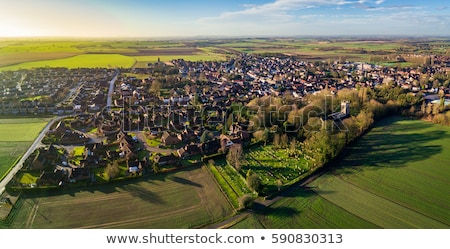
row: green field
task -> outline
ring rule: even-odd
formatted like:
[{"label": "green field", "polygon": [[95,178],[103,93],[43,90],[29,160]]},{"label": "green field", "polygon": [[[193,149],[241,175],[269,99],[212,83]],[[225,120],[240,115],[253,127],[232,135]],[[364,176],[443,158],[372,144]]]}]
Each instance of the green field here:
[{"label": "green field", "polygon": [[[264,228],[372,228],[376,227],[385,228],[450,228],[450,186],[448,182],[450,175],[449,167],[450,163],[450,128],[429,123],[423,121],[398,118],[388,118],[379,123],[353,147],[351,152],[335,166],[333,170],[315,180],[305,189],[298,190],[272,205],[266,213],[256,216]],[[248,224],[255,224],[251,220]]]},{"label": "green field", "polygon": [[187,61],[222,61],[226,59],[226,57],[222,55],[217,54],[213,54],[201,53],[202,54],[186,55],[165,55],[157,56],[159,55],[147,56],[137,56],[133,57],[135,58],[137,62],[154,63],[158,61],[158,59],[163,62],[169,62],[173,60],[179,59],[183,59]]},{"label": "green field", "polygon": [[24,203],[7,226],[10,228],[157,228],[196,228],[218,221],[232,214],[232,208],[218,188],[215,182],[204,167],[197,167],[169,174],[162,174],[155,176],[133,180],[123,181],[102,185],[59,190],[55,192],[41,193],[25,193],[20,200]]},{"label": "green field", "polygon": [[[232,56],[242,53],[262,54],[275,53],[293,55],[305,60],[315,61],[320,60],[336,60],[340,59],[358,61],[363,61],[381,63],[396,63],[395,56],[399,54],[421,54],[421,50],[416,45],[415,41],[395,40],[369,40],[347,39],[252,39],[243,39],[189,40],[183,41],[157,40],[58,40],[24,39],[0,39],[0,70],[8,70],[27,69],[35,67],[66,67],[70,68],[85,67],[147,67],[147,63],[152,63],[157,61],[168,62],[174,59],[182,59],[192,61],[222,61]],[[444,48],[449,46],[447,41],[436,39],[427,41],[431,50],[426,53],[434,52],[440,54],[447,52]],[[404,65],[411,65],[418,62],[414,61]]]},{"label": "green field", "polygon": [[159,60],[163,62],[169,62],[174,59],[183,59],[193,61],[220,61],[226,59],[226,55],[220,51],[207,47],[199,48],[190,42],[163,41],[115,40],[108,41],[98,40],[74,40],[70,41],[62,40],[27,40],[23,39],[13,40],[0,40],[0,71],[36,68],[41,67],[93,68],[100,67],[146,67],[148,63],[153,63]]},{"label": "green field", "polygon": [[48,119],[30,118],[19,118],[15,119],[0,119],[0,179],[2,179],[17,159],[23,155],[38,135],[48,122]]},{"label": "green field", "polygon": [[128,68],[134,65],[135,61],[132,57],[116,54],[84,54],[62,59],[48,60],[39,61],[33,62],[27,62],[18,64],[11,66],[4,67],[1,69],[5,71],[9,70],[28,69],[42,67],[55,67],[78,68],[94,68],[98,67],[107,68],[123,67]]}]

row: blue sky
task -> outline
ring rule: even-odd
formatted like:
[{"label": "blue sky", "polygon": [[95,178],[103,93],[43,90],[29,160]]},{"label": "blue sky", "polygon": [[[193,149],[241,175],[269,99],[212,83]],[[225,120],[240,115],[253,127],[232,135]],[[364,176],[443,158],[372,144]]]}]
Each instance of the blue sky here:
[{"label": "blue sky", "polygon": [[226,0],[192,0],[188,1],[172,0],[149,1],[139,0],[77,0],[9,0],[3,2],[0,11],[0,37],[29,36],[64,36],[87,37],[184,37],[207,36],[272,36],[347,35],[397,35],[420,36],[450,36],[450,2],[446,0],[407,1],[403,0]]}]

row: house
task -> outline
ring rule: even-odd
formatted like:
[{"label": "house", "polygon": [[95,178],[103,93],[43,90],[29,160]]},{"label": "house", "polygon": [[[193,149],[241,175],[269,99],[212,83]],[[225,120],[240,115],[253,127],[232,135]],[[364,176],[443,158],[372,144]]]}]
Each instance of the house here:
[{"label": "house", "polygon": [[61,170],[54,170],[53,172],[49,172],[43,171],[40,176],[38,180],[35,182],[40,185],[60,184],[65,180],[65,175],[63,171]]},{"label": "house", "polygon": [[187,142],[196,140],[197,136],[195,134],[193,130],[187,127],[185,127],[185,128],[182,132],[177,135],[178,139],[182,141],[183,142]]},{"label": "house", "polygon": [[90,179],[91,175],[90,173],[90,169],[88,168],[71,168],[71,171],[69,175],[69,179],[72,181],[78,181]]},{"label": "house", "polygon": [[221,147],[220,143],[218,139],[215,139],[211,140],[201,144],[200,147],[202,151],[202,153],[206,155],[209,154],[213,154],[218,152],[218,151]]},{"label": "house", "polygon": [[164,155],[159,154],[154,157],[155,164],[156,163],[157,163],[162,166],[163,165],[171,164],[175,164],[179,162],[179,158],[172,154],[164,156]]},{"label": "house", "polygon": [[228,136],[221,134],[220,137],[220,144],[222,148],[227,148],[234,144],[234,143]]},{"label": "house", "polygon": [[127,159],[132,159],[137,158],[136,151],[136,147],[133,145],[138,141],[134,139],[130,136],[129,136],[122,131],[120,131],[117,135],[117,139],[119,143],[119,147],[120,151],[119,156],[129,158]]},{"label": "house", "polygon": [[51,131],[49,133],[54,135],[57,136],[61,136],[68,131],[69,131],[66,126],[64,122],[65,121],[60,121],[55,128]]},{"label": "house", "polygon": [[172,134],[166,131],[164,131],[161,138],[161,142],[165,145],[175,145],[181,142],[177,135]]},{"label": "house", "polygon": [[46,168],[47,167],[52,166],[52,164],[56,164],[58,159],[59,159],[58,151],[56,149],[53,145],[50,145],[50,146],[42,148],[37,149],[34,154],[35,154],[30,163],[30,167],[33,169],[38,170],[42,170]]},{"label": "house", "polygon": [[200,155],[202,152],[201,147],[197,144],[188,144],[190,145],[186,145],[182,148],[177,150],[177,153],[180,158],[184,158],[193,156],[198,155]]},{"label": "house", "polygon": [[103,143],[93,143],[91,144],[85,144],[85,150],[84,154],[88,156],[91,156],[95,154],[99,154],[99,150],[103,149]]},{"label": "house", "polygon": [[128,161],[127,164],[127,168],[129,173],[139,173],[141,171],[142,167],[141,162],[137,160],[133,160],[135,161]]}]

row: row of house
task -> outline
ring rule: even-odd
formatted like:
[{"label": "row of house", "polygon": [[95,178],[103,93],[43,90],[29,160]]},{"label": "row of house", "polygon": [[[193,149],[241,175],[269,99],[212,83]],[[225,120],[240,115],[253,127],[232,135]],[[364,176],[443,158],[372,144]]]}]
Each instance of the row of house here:
[{"label": "row of house", "polygon": [[[38,68],[34,69],[25,69],[13,71],[4,71],[0,72],[0,114],[11,115],[48,114],[60,115],[69,114],[87,111],[85,110],[96,111],[105,105],[105,94],[109,80],[113,77],[115,71],[111,69],[91,68],[72,69],[62,68]],[[88,109],[93,106],[97,107],[93,109]]]}]

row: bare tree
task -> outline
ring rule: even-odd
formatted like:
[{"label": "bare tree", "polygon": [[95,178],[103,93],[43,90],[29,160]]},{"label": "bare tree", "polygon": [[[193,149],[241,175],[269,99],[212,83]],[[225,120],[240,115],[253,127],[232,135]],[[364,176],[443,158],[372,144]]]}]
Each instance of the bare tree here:
[{"label": "bare tree", "polygon": [[251,174],[247,174],[247,184],[250,189],[257,192],[260,190],[261,186],[261,180],[259,176],[259,175],[254,172],[249,173]]},{"label": "bare tree", "polygon": [[152,93],[156,95],[157,96],[161,95],[160,94],[161,84],[159,80],[154,80],[151,85],[150,89],[150,93]]},{"label": "bare tree", "polygon": [[288,147],[288,140],[289,140],[287,135],[285,132],[281,137],[280,145],[281,149],[282,147],[283,149]]},{"label": "bare tree", "polygon": [[120,171],[118,165],[118,164],[115,160],[112,164],[108,164],[108,165],[105,169],[105,173],[104,171],[105,176],[108,181],[112,180],[118,175]]},{"label": "bare tree", "polygon": [[241,167],[241,161],[243,158],[243,149],[241,144],[233,144],[230,148],[227,155],[227,161],[234,167],[239,171]]}]

